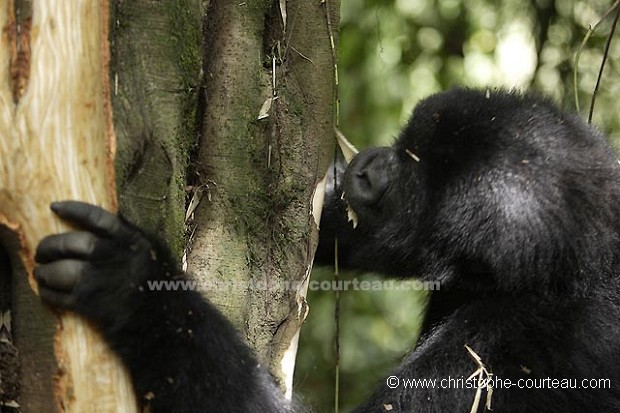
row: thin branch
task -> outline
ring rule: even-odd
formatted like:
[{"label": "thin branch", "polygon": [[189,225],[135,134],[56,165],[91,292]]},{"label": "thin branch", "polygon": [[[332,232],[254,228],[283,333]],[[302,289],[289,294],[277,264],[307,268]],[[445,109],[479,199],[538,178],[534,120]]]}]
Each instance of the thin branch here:
[{"label": "thin branch", "polygon": [[[601,65],[598,75],[596,85],[591,99],[590,108],[588,119],[588,123],[591,123],[593,115],[595,103],[605,65],[609,55],[609,51],[612,39],[613,39],[617,24],[620,17],[620,8],[617,9],[616,15],[614,19],[610,33],[607,40]],[[616,6],[620,3],[616,2]]]},{"label": "thin branch", "polygon": [[[338,286],[335,289],[335,308],[334,312],[335,324],[334,351],[335,350],[335,364],[334,401],[334,413],[339,413],[339,378],[340,356],[340,292]],[[334,285],[339,286],[339,273],[338,250],[338,239],[336,236],[334,243],[335,256],[334,263]]]},{"label": "thin branch", "polygon": [[[321,3],[324,7],[327,29],[330,41],[330,46],[332,58],[334,77],[334,98],[335,100],[334,123],[337,130],[339,127],[340,104],[339,91],[339,83],[337,57],[333,26],[331,19],[331,9],[329,0],[322,0]],[[335,360],[334,407],[334,413],[339,413],[339,375],[340,353],[340,296],[339,289],[336,287],[335,298],[335,308],[334,312],[335,324],[335,333],[334,342]],[[338,238],[336,237],[334,244],[335,259],[334,262],[334,280],[338,286],[339,277],[338,254]],[[334,189],[338,188],[337,183],[336,157],[334,155]]]},{"label": "thin branch", "polygon": [[616,0],[612,6],[607,10],[603,16],[594,26],[590,26],[576,54],[573,69],[573,84],[574,94],[576,109],[579,113],[580,107],[578,93],[578,69],[580,57],[583,50],[587,42],[591,36],[602,22],[620,5],[620,0]]},{"label": "thin branch", "polygon": [[335,91],[334,89],[335,101],[335,119],[334,119],[336,128],[339,128],[340,101],[339,94],[339,87],[338,62],[335,43],[335,38],[333,32],[333,25],[331,21],[331,9],[329,4],[329,0],[322,0],[321,4],[323,4],[325,12],[327,28],[330,41],[330,46],[332,57],[333,66],[334,74],[334,83]]}]

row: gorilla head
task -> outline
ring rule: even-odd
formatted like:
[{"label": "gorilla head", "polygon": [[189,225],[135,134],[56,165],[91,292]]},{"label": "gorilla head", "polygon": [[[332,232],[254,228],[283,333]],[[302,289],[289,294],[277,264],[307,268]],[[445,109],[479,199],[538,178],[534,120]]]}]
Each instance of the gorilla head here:
[{"label": "gorilla head", "polygon": [[[552,288],[577,292],[602,276],[601,262],[611,262],[618,251],[620,165],[602,135],[573,115],[561,111],[545,99],[514,93],[455,89],[427,98],[418,105],[407,125],[392,147],[367,149],[354,158],[342,179],[342,192],[357,226],[341,224],[341,262],[353,268],[362,268],[397,276],[415,276],[440,280],[445,287],[499,289],[504,290]],[[328,196],[327,213],[337,208],[343,221],[343,209],[338,196]]]}]

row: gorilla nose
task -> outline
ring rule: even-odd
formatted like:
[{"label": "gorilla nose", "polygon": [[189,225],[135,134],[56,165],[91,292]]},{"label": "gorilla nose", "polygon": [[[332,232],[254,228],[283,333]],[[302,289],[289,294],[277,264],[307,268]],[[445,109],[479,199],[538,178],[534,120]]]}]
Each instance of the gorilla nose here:
[{"label": "gorilla nose", "polygon": [[347,201],[354,207],[358,203],[369,205],[376,203],[381,197],[389,186],[391,174],[395,161],[395,156],[392,148],[370,148],[360,153],[353,159],[346,172],[344,183],[344,190]]}]

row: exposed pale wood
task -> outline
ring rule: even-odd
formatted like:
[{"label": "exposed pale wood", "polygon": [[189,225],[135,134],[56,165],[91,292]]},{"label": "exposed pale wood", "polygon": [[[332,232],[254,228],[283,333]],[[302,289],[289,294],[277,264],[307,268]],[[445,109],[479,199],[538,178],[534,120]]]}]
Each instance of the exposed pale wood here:
[{"label": "exposed pale wood", "polygon": [[[116,208],[113,165],[114,143],[107,76],[107,1],[89,0],[69,1],[39,0],[33,3],[32,48],[30,77],[23,97],[14,105],[9,82],[9,42],[5,31],[0,46],[0,223],[18,233],[21,240],[19,255],[28,274],[31,287],[36,291],[36,285],[32,277],[33,262],[32,251],[43,236],[69,229],[49,212],[49,203],[54,200],[80,199],[112,209]],[[67,313],[59,317],[55,348],[59,368],[55,383],[57,410],[69,412],[137,412],[137,407],[126,371],[98,334],[83,321]],[[0,26],[5,28],[9,20],[9,2],[0,2]]]}]

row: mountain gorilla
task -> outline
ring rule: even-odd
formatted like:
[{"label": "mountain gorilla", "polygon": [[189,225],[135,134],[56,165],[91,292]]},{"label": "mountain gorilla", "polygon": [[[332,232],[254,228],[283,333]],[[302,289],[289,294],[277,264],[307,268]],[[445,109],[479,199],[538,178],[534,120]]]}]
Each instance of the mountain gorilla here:
[{"label": "mountain gorilla", "polygon": [[[574,115],[562,112],[546,99],[514,92],[454,89],[422,100],[393,147],[368,149],[355,157],[344,175],[342,189],[348,207],[356,214],[357,228],[351,227],[337,187],[327,199],[321,257],[326,260],[331,238],[338,231],[342,263],[351,268],[440,282],[440,290],[432,293],[421,339],[390,375],[397,377],[380,383],[372,396],[355,412],[466,412],[490,408],[498,412],[620,412],[620,165],[603,136]],[[195,291],[149,291],[147,281],[183,278],[167,249],[125,221],[94,206],[76,202],[53,203],[54,213],[83,230],[47,237],[38,245],[36,274],[42,299],[50,305],[76,312],[95,323],[130,370],[138,397],[155,412],[292,412],[298,408],[286,402],[227,320]],[[465,380],[483,364],[496,380],[478,392]],[[435,385],[413,387],[410,379],[436,379]]]}]

